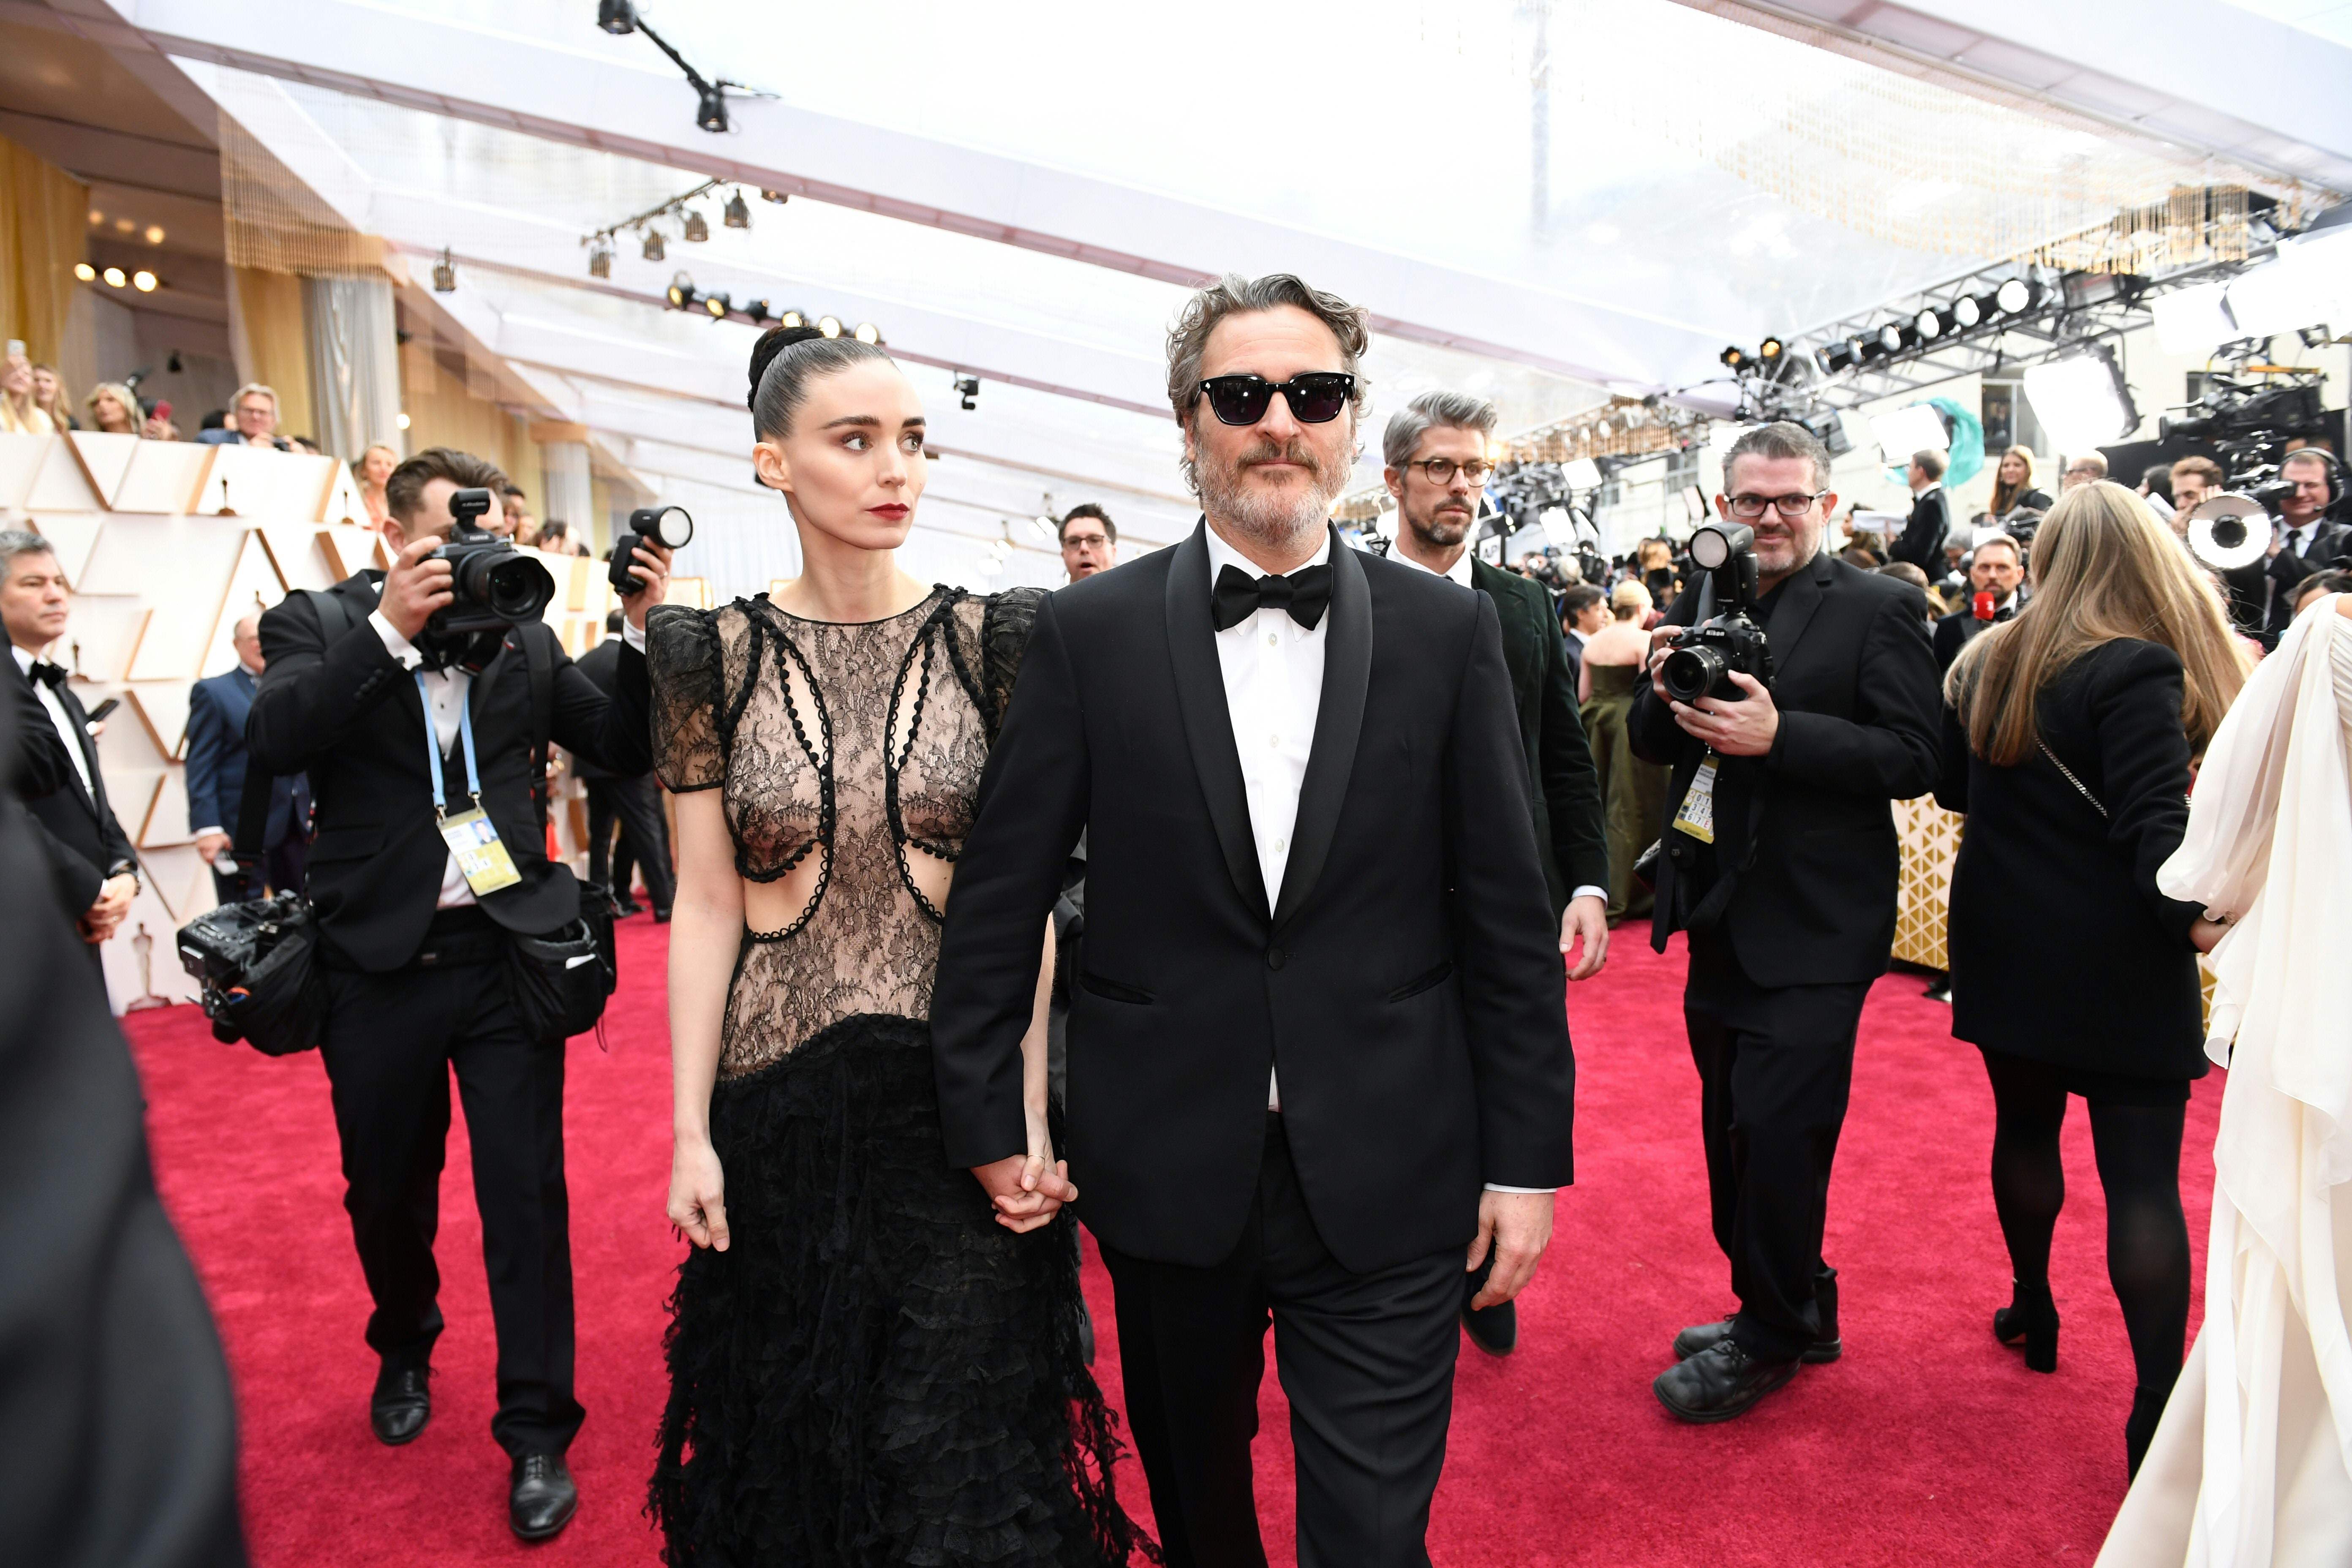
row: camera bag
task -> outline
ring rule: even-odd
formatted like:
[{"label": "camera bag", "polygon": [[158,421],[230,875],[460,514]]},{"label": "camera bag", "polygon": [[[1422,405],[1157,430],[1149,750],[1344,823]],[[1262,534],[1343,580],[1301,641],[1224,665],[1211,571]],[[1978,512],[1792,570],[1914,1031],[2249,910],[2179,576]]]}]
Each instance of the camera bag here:
[{"label": "camera bag", "polygon": [[[510,934],[508,954],[508,977],[510,994],[528,1038],[558,1042],[595,1028],[617,981],[614,900],[607,888],[593,883],[580,885],[580,915],[554,931],[537,935]],[[533,800],[543,836],[549,815],[547,769],[551,724],[551,664],[543,643],[528,626],[519,629],[529,672],[533,731],[530,758]]]}]

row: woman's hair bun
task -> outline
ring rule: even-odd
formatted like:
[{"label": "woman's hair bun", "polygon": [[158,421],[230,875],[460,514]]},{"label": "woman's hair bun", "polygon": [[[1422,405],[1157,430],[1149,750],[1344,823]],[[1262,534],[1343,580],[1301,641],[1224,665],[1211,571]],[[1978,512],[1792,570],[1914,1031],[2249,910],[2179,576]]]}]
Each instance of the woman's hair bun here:
[{"label": "woman's hair bun", "polygon": [[756,409],[756,401],[765,371],[777,354],[786,348],[797,343],[824,338],[824,334],[814,325],[786,326],[778,325],[767,329],[757,341],[752,350],[749,365],[750,390],[747,395],[747,406]]}]

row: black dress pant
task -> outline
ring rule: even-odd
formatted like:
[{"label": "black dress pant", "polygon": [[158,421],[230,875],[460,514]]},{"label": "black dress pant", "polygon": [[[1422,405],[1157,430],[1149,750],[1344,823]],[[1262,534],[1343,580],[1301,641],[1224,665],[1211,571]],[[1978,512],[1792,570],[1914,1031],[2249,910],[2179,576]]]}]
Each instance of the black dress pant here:
[{"label": "black dress pant", "polygon": [[434,1251],[454,1067],[466,1115],[498,1351],[494,1438],[511,1455],[563,1452],[584,1415],[573,1396],[574,1325],[562,1132],[564,1043],[526,1039],[507,990],[501,932],[476,908],[438,913],[418,962],[393,973],[369,974],[327,963],[331,1009],[320,1052],[331,1086],[354,1241],[374,1305],[365,1342],[391,1365],[424,1367],[443,1325]]},{"label": "black dress pant", "polygon": [[307,853],[307,840],[301,834],[290,833],[277,845],[265,850],[261,877],[257,879],[239,874],[226,874],[216,867],[212,871],[218,903],[226,904],[261,898],[267,893],[303,891]]},{"label": "black dress pant", "polygon": [[1730,1263],[1732,1288],[1741,1305],[1730,1332],[1742,1348],[1762,1360],[1796,1358],[1822,1333],[1825,1306],[1834,1300],[1834,1273],[1822,1257],[1828,1185],[1849,1095],[1855,1040],[1867,983],[1762,988],[1747,978],[1725,936],[1699,932],[1691,937],[1685,1024],[1702,1086],[1702,1122],[1715,1237]]},{"label": "black dress pant", "polygon": [[[667,911],[673,902],[674,882],[667,826],[656,782],[650,773],[632,778],[593,778],[585,781],[590,819],[589,880],[608,885],[618,899],[628,895],[631,861],[642,874],[654,909]],[[618,855],[610,851],[616,822],[623,837]]]},{"label": "black dress pant", "polygon": [[1102,1248],[1114,1285],[1127,1410],[1170,1568],[1264,1568],[1250,1462],[1268,1321],[1274,1325],[1278,1373],[1291,1406],[1297,1479],[1297,1561],[1301,1568],[1427,1568],[1426,1534],[1431,1499],[1442,1468],[1450,1414],[1466,1245],[1365,1275],[1348,1272],[1329,1255],[1308,1215],[1279,1115],[1270,1114],[1254,1211],[1234,1254],[1209,1268],[1148,1261]]}]

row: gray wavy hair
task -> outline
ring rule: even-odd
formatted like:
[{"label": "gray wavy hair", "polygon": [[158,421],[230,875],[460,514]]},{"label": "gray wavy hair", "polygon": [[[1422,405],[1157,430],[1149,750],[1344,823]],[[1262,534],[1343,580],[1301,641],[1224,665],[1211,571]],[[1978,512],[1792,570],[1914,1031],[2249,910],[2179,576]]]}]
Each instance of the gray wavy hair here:
[{"label": "gray wavy hair", "polygon": [[21,556],[35,554],[54,555],[53,542],[40,534],[25,530],[8,529],[0,531],[0,577],[12,571],[15,561]]},{"label": "gray wavy hair", "polygon": [[1388,468],[1402,469],[1411,458],[1423,435],[1433,427],[1443,426],[1474,429],[1483,436],[1491,436],[1499,419],[1496,407],[1489,401],[1464,393],[1438,389],[1420,395],[1390,418],[1383,436],[1383,459]]},{"label": "gray wavy hair", "polygon": [[1278,273],[1253,279],[1231,273],[1196,292],[1181,310],[1168,335],[1168,394],[1179,424],[1190,424],[1207,342],[1215,327],[1232,316],[1294,306],[1314,316],[1334,333],[1343,355],[1343,369],[1358,377],[1352,397],[1353,414],[1360,423],[1366,412],[1368,384],[1358,364],[1370,342],[1365,310],[1333,294],[1316,289],[1293,274]]}]

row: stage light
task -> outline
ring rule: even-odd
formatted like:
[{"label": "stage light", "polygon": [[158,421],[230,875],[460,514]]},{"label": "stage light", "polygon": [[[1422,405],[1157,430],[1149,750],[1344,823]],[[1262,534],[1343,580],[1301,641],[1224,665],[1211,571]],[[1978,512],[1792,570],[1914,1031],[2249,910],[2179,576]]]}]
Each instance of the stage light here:
[{"label": "stage light", "polygon": [[683,227],[683,238],[691,243],[703,243],[709,239],[709,231],[707,222],[698,209],[688,209],[685,215]]},{"label": "stage light", "polygon": [[803,311],[795,309],[783,311],[778,318],[779,325],[790,329],[805,327],[809,323]]},{"label": "stage light", "polygon": [[1766,337],[1758,347],[1758,358],[1768,363],[1779,360],[1783,353],[1784,346],[1783,342],[1776,337]]},{"label": "stage light", "polygon": [[160,281],[156,274],[150,270],[142,268],[132,275],[131,281],[133,287],[141,292],[153,292],[159,286]]},{"label": "stage light", "polygon": [[1920,310],[1914,320],[1913,326],[1916,337],[1923,342],[1932,341],[1943,335],[1947,327],[1947,314],[1930,307]]},{"label": "stage light", "polygon": [[1919,335],[1911,324],[1889,322],[1879,330],[1877,336],[1882,350],[1888,354],[1899,353],[1916,345]]},{"label": "stage light", "polygon": [[730,128],[722,89],[716,85],[705,85],[698,89],[699,100],[697,117],[697,124],[707,132],[724,133]]},{"label": "stage light", "polygon": [[879,345],[882,341],[882,336],[879,329],[871,322],[858,324],[852,334],[857,341],[872,345]]},{"label": "stage light", "polygon": [[1853,443],[1846,432],[1843,416],[1838,410],[1832,408],[1801,417],[1797,422],[1822,441],[1832,458],[1845,455],[1853,449]]},{"label": "stage light", "polygon": [[434,267],[432,273],[432,285],[434,291],[440,293],[454,292],[457,287],[456,272],[449,249],[446,246],[440,258]]},{"label": "stage light", "polygon": [[165,230],[160,226],[150,225],[144,232],[144,237],[151,246],[160,246],[166,237]]},{"label": "stage light", "polygon": [[84,282],[91,282],[96,280],[98,277],[97,270],[89,262],[77,262],[74,267],[73,271],[78,279]]},{"label": "stage light", "polygon": [[2203,356],[2221,343],[2243,336],[2226,304],[2227,284],[2217,281],[2181,289],[2156,297],[2148,302],[2158,343],[2167,354]]},{"label": "stage light", "polygon": [[1588,457],[1570,460],[1561,466],[1561,479],[1570,489],[1579,490],[1599,489],[1605,480],[1597,463]]},{"label": "stage light", "polygon": [[1718,357],[1721,363],[1727,367],[1737,371],[1747,365],[1748,357],[1745,351],[1737,346],[1728,346],[1722,351]]},{"label": "stage light", "polygon": [[823,336],[828,339],[836,339],[843,335],[844,330],[843,324],[837,318],[831,315],[826,315],[818,319],[815,324]]},{"label": "stage light", "polygon": [[397,428],[404,431],[408,430],[412,424],[411,416],[404,411],[395,414],[395,424]]},{"label": "stage light", "polygon": [[1923,449],[1948,451],[1949,437],[1937,410],[1929,403],[1916,403],[1870,418],[1873,437],[1888,458],[1906,460],[1912,453]]},{"label": "stage light", "polygon": [[613,254],[609,242],[600,237],[591,245],[587,266],[589,276],[600,279],[608,279],[611,275]]},{"label": "stage light", "polygon": [[743,313],[755,327],[761,325],[771,319],[772,313],[769,302],[764,299],[757,299],[747,302],[742,308]]},{"label": "stage light", "polygon": [[739,188],[734,192],[722,209],[723,221],[726,227],[747,230],[751,226],[748,205]]},{"label": "stage light", "polygon": [[702,302],[704,310],[715,320],[722,320],[728,316],[731,308],[731,298],[727,292],[715,292],[705,297]]},{"label": "stage light", "polygon": [[1978,299],[1971,297],[1961,297],[1948,308],[1954,326],[1964,331],[1977,327],[1985,318],[1985,312]]},{"label": "stage light", "polygon": [[2039,304],[2043,295],[2042,286],[2021,279],[2010,279],[1994,290],[1993,302],[2002,314],[2012,316],[2021,314]]},{"label": "stage light", "polygon": [[692,309],[698,299],[698,295],[688,275],[681,271],[675,275],[666,292],[666,296],[671,308],[683,310]]},{"label": "stage light", "polygon": [[1821,345],[1812,353],[1818,369],[1825,376],[1835,375],[1851,367],[1853,358],[1850,346],[1842,341]]},{"label": "stage light", "polygon": [[662,232],[656,228],[643,230],[642,256],[645,260],[657,262],[665,258],[666,247]]},{"label": "stage light", "polygon": [[977,377],[957,372],[953,383],[954,390],[960,395],[961,408],[966,411],[976,410],[976,402],[981,384]]},{"label": "stage light", "polygon": [[2140,422],[2138,413],[2110,347],[2104,343],[2092,343],[2083,354],[2029,367],[2023,374],[2024,392],[2039,421],[2061,452],[2077,453],[2129,437]]},{"label": "stage light", "polygon": [[633,5],[627,0],[600,0],[598,11],[598,25],[604,31],[617,36],[625,36],[633,32],[636,26]]},{"label": "stage light", "polygon": [[789,194],[780,190],[762,188],[760,193],[763,200],[780,205],[789,202]]},{"label": "stage light", "polygon": [[108,267],[100,275],[109,286],[119,289],[126,285],[127,278],[122,269],[117,267]]}]

